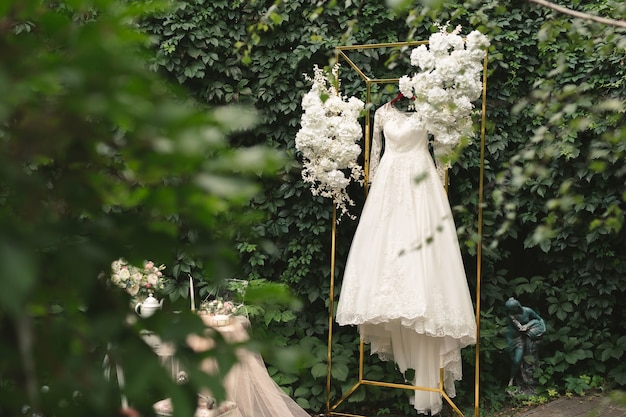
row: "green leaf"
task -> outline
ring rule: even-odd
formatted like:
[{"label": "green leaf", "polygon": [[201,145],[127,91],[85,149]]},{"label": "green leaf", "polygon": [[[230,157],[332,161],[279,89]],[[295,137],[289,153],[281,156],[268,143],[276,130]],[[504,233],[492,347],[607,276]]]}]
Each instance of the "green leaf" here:
[{"label": "green leaf", "polygon": [[0,276],[0,285],[7,289],[6,291],[0,291],[0,305],[8,312],[13,315],[19,314],[24,307],[29,296],[35,285],[38,271],[36,258],[27,249],[16,242],[12,242],[5,240],[1,240],[0,243]]},{"label": "green leaf", "polygon": [[323,363],[316,363],[311,369],[311,374],[315,379],[319,378],[326,377],[328,373],[328,368],[327,364]]},{"label": "green leaf", "polygon": [[310,409],[312,408],[309,401],[305,398],[297,397],[296,399],[296,403],[302,408],[306,410],[306,409]]},{"label": "green leaf", "polygon": [[331,369],[331,376],[335,379],[339,381],[346,381],[349,375],[349,369],[347,365],[342,364],[338,364],[334,363]]}]

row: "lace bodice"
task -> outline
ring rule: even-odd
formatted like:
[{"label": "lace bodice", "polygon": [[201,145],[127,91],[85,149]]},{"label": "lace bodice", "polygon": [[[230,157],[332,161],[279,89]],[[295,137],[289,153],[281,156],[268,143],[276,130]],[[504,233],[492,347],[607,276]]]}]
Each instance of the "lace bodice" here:
[{"label": "lace bodice", "polygon": [[[372,140],[368,178],[368,182],[373,182],[379,165],[383,146],[382,138],[384,134],[385,141],[384,145],[385,153],[395,153],[418,152],[430,156],[428,148],[428,133],[418,120],[413,112],[400,111],[392,105],[388,103],[379,108],[375,113]],[[444,184],[447,166],[441,162],[441,158],[435,157],[435,163],[440,181]],[[435,142],[435,156],[443,156],[448,152]]]}]

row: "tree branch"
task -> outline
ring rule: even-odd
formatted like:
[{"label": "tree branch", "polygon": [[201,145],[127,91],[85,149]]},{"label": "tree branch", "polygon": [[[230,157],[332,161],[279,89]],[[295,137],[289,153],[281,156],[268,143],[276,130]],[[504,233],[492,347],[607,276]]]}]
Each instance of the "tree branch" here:
[{"label": "tree branch", "polygon": [[591,20],[600,23],[617,27],[626,28],[626,20],[618,20],[601,17],[569,9],[552,3],[546,0],[527,0],[529,1],[550,8],[559,12],[579,18],[587,20]]}]

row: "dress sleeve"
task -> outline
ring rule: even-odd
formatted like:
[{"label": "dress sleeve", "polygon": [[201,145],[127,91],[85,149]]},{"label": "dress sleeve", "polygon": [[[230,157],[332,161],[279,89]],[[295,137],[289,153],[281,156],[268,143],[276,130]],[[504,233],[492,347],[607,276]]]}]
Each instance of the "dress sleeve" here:
[{"label": "dress sleeve", "polygon": [[384,115],[384,106],[378,109],[375,113],[374,118],[374,123],[372,134],[372,141],[370,155],[369,166],[368,183],[372,183],[376,172],[378,167],[379,161],[381,156],[382,144],[382,131]]},{"label": "dress sleeve", "polygon": [[437,172],[440,179],[444,187],[446,186],[445,181],[446,172],[451,166],[449,159],[451,155],[452,150],[451,146],[443,144],[435,140],[433,143],[433,150],[435,163]]}]

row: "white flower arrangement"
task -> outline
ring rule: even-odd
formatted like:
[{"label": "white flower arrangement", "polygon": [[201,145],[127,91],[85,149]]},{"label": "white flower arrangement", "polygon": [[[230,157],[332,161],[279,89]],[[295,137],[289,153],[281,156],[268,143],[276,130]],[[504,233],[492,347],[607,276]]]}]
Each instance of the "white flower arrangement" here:
[{"label": "white flower arrangement", "polygon": [[164,289],[165,277],[162,272],[166,267],[163,265],[157,266],[151,261],[145,261],[142,269],[129,264],[125,259],[121,258],[111,263],[112,273],[111,282],[115,285],[127,291],[130,295],[139,299],[144,298],[151,294],[155,294]]},{"label": "white flower arrangement", "polygon": [[233,278],[225,280],[225,286],[221,290],[220,287],[216,288],[201,302],[199,310],[202,313],[215,316],[222,315],[230,316],[233,315],[248,315],[248,310],[244,302],[245,296],[249,282],[246,280],[242,280]]},{"label": "white flower arrangement", "polygon": [[[310,189],[313,195],[319,195],[326,198],[332,198],[334,203],[341,211],[337,221],[345,214],[354,219],[348,212],[348,205],[353,206],[354,202],[349,196],[346,189],[352,180],[363,183],[363,170],[357,161],[362,149],[357,143],[364,135],[358,119],[364,107],[364,102],[355,97],[348,98],[342,95],[339,89],[339,64],[335,64],[330,74],[314,65],[314,75],[312,79],[305,73],[305,78],[313,83],[311,89],[302,99],[303,114],[301,118],[301,127],[296,136],[295,142],[297,150],[303,154],[302,179],[311,185]],[[349,175],[345,174],[343,170],[349,170]]]},{"label": "white flower arrangement", "polygon": [[440,30],[429,37],[428,48],[421,44],[411,52],[411,64],[421,69],[412,76],[404,75],[399,79],[399,90],[405,97],[414,99],[412,106],[415,111],[413,120],[428,130],[440,144],[447,146],[456,146],[461,138],[470,134],[472,129],[471,113],[473,108],[472,102],[480,97],[483,88],[480,75],[486,50],[490,44],[488,38],[477,30],[471,32],[464,41],[460,34],[462,28],[458,25],[452,32],[448,32],[447,25],[438,25]]},{"label": "white flower arrangement", "polygon": [[203,301],[200,306],[200,311],[210,315],[237,315],[245,311],[245,306],[242,304],[236,304],[231,301],[225,301],[220,297],[216,297],[218,298]]}]

